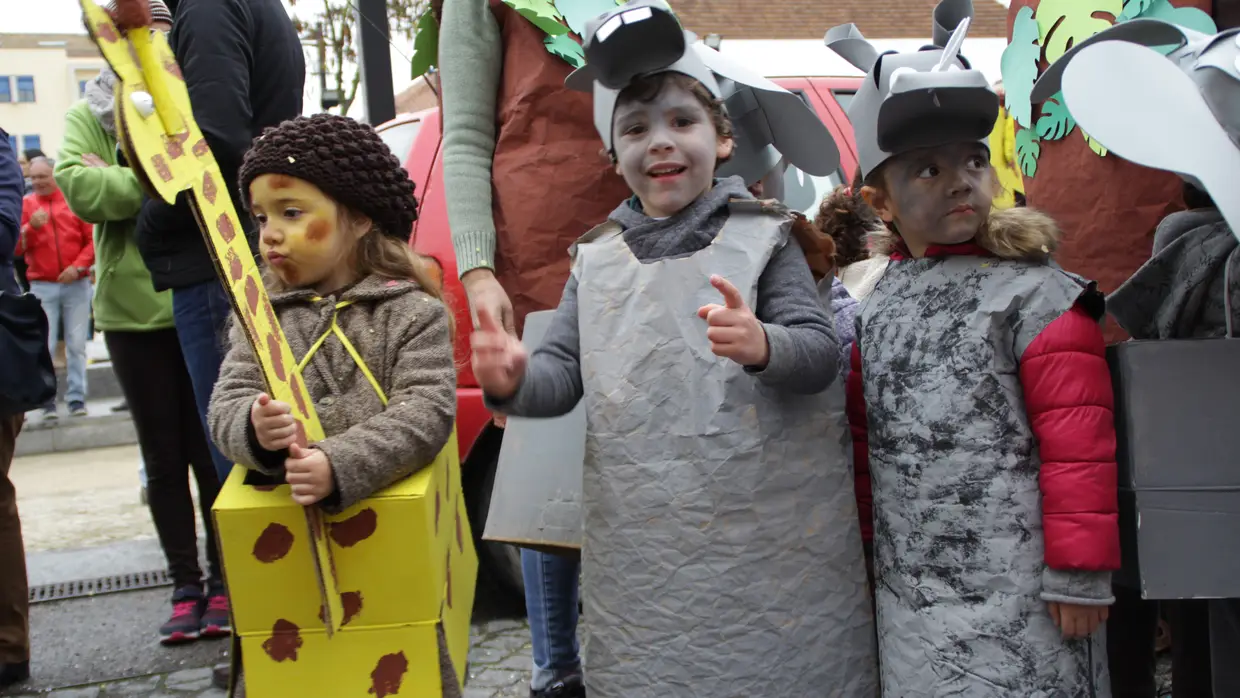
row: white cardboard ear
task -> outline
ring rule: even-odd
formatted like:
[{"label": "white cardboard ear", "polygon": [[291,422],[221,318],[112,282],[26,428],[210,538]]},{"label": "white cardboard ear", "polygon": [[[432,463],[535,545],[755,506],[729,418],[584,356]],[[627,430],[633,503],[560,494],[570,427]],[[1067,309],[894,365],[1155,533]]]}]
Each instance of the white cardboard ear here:
[{"label": "white cardboard ear", "polygon": [[1117,24],[1078,43],[1058,60],[1051,64],[1037,81],[1031,93],[1031,101],[1036,104],[1047,100],[1060,90],[1063,71],[1082,50],[1089,46],[1105,41],[1122,41],[1145,46],[1182,45],[1186,40],[1184,31],[1176,25],[1159,20],[1144,18],[1139,18]]},{"label": "white cardboard ear", "polygon": [[1144,166],[1190,176],[1199,181],[1214,200],[1236,236],[1240,237],[1240,151],[1213,115],[1193,80],[1168,58],[1147,47],[1121,41],[1106,41],[1083,48],[1063,70],[1062,82],[1065,104],[1082,129],[1120,157]]}]

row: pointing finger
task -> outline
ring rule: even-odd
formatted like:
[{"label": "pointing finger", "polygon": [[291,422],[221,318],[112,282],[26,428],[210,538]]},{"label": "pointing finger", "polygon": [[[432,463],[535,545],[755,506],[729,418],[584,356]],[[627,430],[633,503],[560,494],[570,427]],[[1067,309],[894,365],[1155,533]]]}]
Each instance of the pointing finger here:
[{"label": "pointing finger", "polygon": [[710,281],[713,286],[723,295],[727,308],[732,309],[742,309],[746,307],[745,301],[739,290],[730,282],[721,276],[717,275],[712,275]]},{"label": "pointing finger", "polygon": [[489,308],[483,307],[477,308],[477,314],[479,325],[479,330],[487,332],[501,332],[502,328],[497,320],[491,312]]}]

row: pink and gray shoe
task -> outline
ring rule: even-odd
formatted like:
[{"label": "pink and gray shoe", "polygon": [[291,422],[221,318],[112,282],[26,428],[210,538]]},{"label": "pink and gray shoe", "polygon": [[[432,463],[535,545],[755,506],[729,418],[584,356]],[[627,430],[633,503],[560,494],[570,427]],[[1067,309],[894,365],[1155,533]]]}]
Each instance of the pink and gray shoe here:
[{"label": "pink and gray shoe", "polygon": [[225,590],[222,585],[211,584],[206,599],[206,605],[201,617],[200,628],[200,636],[206,638],[226,637],[232,634],[229,602]]},{"label": "pink and gray shoe", "polygon": [[181,644],[197,640],[201,633],[202,617],[205,601],[201,587],[193,586],[179,587],[174,593],[172,601],[173,611],[171,618],[160,627],[160,643],[166,645]]}]

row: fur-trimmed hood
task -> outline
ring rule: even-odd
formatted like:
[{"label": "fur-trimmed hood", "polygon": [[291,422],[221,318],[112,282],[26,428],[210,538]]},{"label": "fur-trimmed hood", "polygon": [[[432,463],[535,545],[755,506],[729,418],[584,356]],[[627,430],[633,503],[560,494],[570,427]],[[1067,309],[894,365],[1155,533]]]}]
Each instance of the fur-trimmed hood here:
[{"label": "fur-trimmed hood", "polygon": [[[1050,216],[1032,209],[1021,207],[992,211],[984,228],[972,241],[1002,259],[1027,261],[1044,263],[1049,260],[1056,250],[1061,234],[1057,224]],[[867,238],[872,255],[889,255],[899,247],[900,239],[895,232],[885,227],[871,232]]]}]

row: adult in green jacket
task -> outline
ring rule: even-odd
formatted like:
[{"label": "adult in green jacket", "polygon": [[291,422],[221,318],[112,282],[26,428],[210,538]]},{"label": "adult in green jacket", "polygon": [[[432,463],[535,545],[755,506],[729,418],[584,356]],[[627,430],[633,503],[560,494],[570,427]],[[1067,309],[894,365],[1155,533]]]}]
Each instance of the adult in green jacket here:
[{"label": "adult in green jacket", "polygon": [[[171,291],[156,292],[136,244],[135,221],[145,197],[136,174],[124,162],[118,150],[112,107],[116,76],[107,69],[87,86],[86,97],[68,110],[65,140],[54,175],[75,215],[94,224],[96,287],[94,306],[96,327],[101,330],[117,377],[132,414],[147,473],[148,503],[175,587],[172,618],[160,628],[161,641],[167,644],[230,632],[227,601],[221,575],[210,510],[220,486],[195,403],[192,386],[174,326]],[[193,504],[189,484],[187,464],[192,467],[198,488],[203,521],[207,528],[207,551],[210,568],[206,581],[199,563]]]}]

